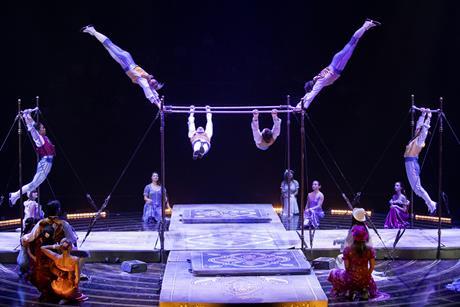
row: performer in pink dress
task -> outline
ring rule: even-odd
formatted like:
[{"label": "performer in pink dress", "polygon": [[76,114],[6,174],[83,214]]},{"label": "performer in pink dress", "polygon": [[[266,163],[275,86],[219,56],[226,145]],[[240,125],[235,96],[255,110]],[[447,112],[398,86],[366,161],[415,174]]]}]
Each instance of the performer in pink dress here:
[{"label": "performer in pink dress", "polygon": [[351,229],[353,240],[352,246],[347,246],[344,250],[343,257],[345,264],[345,270],[339,269],[332,269],[327,280],[332,283],[331,295],[335,297],[343,297],[348,296],[353,299],[356,293],[360,294],[362,299],[372,298],[376,297],[378,293],[376,285],[372,275],[375,265],[375,250],[367,243],[369,235],[364,226],[356,225]]}]

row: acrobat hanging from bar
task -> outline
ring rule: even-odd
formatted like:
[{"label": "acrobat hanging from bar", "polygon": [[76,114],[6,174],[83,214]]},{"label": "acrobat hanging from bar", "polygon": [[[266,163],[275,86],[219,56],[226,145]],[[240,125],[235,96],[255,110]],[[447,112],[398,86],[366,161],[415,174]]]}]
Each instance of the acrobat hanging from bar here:
[{"label": "acrobat hanging from bar", "polygon": [[306,82],[304,88],[306,93],[296,107],[300,109],[303,103],[304,110],[308,108],[317,94],[321,91],[323,87],[330,85],[339,78],[351,56],[359,40],[368,29],[381,24],[379,22],[367,19],[364,23],[353,35],[351,39],[342,50],[335,54],[332,60],[332,62],[310,81]]},{"label": "acrobat hanging from bar", "polygon": [[206,115],[207,121],[205,130],[200,125],[196,130],[195,125],[195,121],[194,114],[195,108],[192,104],[190,107],[190,113],[188,119],[188,136],[192,145],[193,151],[193,159],[202,158],[209,150],[211,146],[211,139],[213,134],[213,130],[212,115],[210,106],[206,106]]},{"label": "acrobat hanging from bar", "polygon": [[148,100],[159,108],[160,108],[160,100],[157,91],[163,87],[163,84],[159,83],[153,76],[148,73],[135,63],[130,53],[121,49],[117,45],[113,44],[111,40],[104,35],[96,31],[92,25],[89,25],[82,28],[81,31],[89,34],[95,37],[106,49],[115,61],[120,64],[123,69],[133,83],[137,83],[143,89],[145,96]]},{"label": "acrobat hanging from bar", "polygon": [[[22,187],[22,194],[26,194],[30,191],[35,191],[47,177],[52,167],[53,161],[55,154],[55,147],[46,135],[46,130],[43,124],[35,122],[31,116],[33,109],[27,109],[22,112],[22,116],[26,123],[29,132],[34,142],[35,149],[40,159],[37,166],[37,169],[32,181]],[[9,194],[9,200],[11,205],[14,205],[20,197],[20,190]]]},{"label": "acrobat hanging from bar", "polygon": [[276,108],[272,110],[273,128],[271,129],[265,128],[260,132],[259,125],[259,113],[256,108],[253,112],[253,118],[251,124],[253,135],[254,140],[256,147],[262,150],[266,150],[275,142],[277,138],[280,134],[281,126],[281,119],[278,117]]},{"label": "acrobat hanging from bar", "polygon": [[421,108],[421,114],[417,122],[414,137],[411,139],[406,147],[404,154],[405,166],[407,177],[412,189],[416,195],[423,199],[428,207],[430,214],[434,213],[437,205],[430,197],[426,190],[422,187],[420,177],[420,167],[418,161],[418,156],[425,145],[425,141],[428,134],[432,114],[429,109]]}]

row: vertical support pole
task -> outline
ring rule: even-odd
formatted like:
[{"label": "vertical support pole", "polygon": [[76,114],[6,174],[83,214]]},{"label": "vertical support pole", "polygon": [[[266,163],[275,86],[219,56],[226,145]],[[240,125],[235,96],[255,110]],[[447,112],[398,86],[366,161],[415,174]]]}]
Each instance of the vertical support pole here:
[{"label": "vertical support pole", "polygon": [[[415,105],[414,98],[414,94],[412,94],[411,97],[411,124],[410,122],[411,128],[411,138],[415,137],[414,136],[415,130],[415,111],[414,107]],[[414,193],[412,189],[411,188],[410,197],[410,220],[411,218],[410,225],[412,229],[414,226],[414,215],[415,217],[414,208]]]},{"label": "vertical support pole", "polygon": [[166,264],[166,257],[164,247],[164,241],[165,219],[165,203],[166,199],[165,178],[165,124],[164,101],[164,95],[161,99],[160,110],[160,148],[161,154],[160,152],[161,168],[161,196],[162,206],[161,210],[162,214],[160,223],[159,228],[160,250],[161,259],[161,263]]},{"label": "vertical support pole", "polygon": [[[290,129],[290,117],[291,115],[289,111],[287,114],[286,128],[287,134],[287,161],[288,177],[287,182],[288,186],[287,203],[288,201],[287,209],[288,213],[287,216],[290,222],[291,216],[291,198],[290,200],[291,194],[291,180],[290,175],[291,171],[290,148],[291,150]],[[290,95],[287,95],[287,106],[290,106]]]},{"label": "vertical support pole", "polygon": [[441,231],[442,221],[441,223],[442,209],[443,202],[442,195],[442,171],[443,165],[442,163],[443,153],[443,99],[444,98],[440,97],[440,110],[438,114],[439,118],[439,135],[438,170],[438,202],[437,206],[438,218],[438,240],[437,255],[437,259],[441,259]]},{"label": "vertical support pole", "polygon": [[300,132],[301,138],[301,192],[300,190],[301,195],[300,200],[301,204],[300,208],[301,210],[299,215],[300,219],[301,229],[301,233],[300,237],[301,241],[301,248],[304,253],[305,248],[304,235],[304,221],[305,199],[305,111],[302,107],[301,114],[301,134]]},{"label": "vertical support pole", "polygon": [[21,108],[21,99],[18,99],[17,102],[18,111],[17,115],[19,120],[18,121],[18,167],[19,189],[19,193],[20,195],[19,200],[19,204],[21,220],[21,236],[22,236],[24,229],[24,225],[23,221],[24,217],[24,208],[22,194],[23,179],[22,176],[22,129]]},{"label": "vertical support pole", "polygon": [[[36,212],[35,216],[40,216],[40,214],[42,211],[41,200],[40,202],[41,195],[40,190],[40,186],[38,186],[36,190],[37,190],[37,196],[38,209],[37,207],[38,212]],[[39,114],[40,113],[39,108],[39,96],[36,96],[36,106],[37,110],[35,113],[35,122],[38,123],[40,119]],[[38,153],[36,153],[37,165],[38,165],[40,159]]]}]

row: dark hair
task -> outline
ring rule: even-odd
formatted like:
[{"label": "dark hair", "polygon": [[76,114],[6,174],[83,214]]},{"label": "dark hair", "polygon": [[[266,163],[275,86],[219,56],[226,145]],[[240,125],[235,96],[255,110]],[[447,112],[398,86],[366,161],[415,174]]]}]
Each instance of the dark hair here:
[{"label": "dark hair", "polygon": [[368,248],[365,241],[353,241],[353,243],[351,247],[353,251],[355,251],[361,257]]},{"label": "dark hair", "polygon": [[37,121],[34,125],[34,128],[38,131],[40,131],[40,129],[42,125],[42,123],[38,122]]},{"label": "dark hair", "polygon": [[61,206],[60,202],[57,200],[52,200],[46,204],[43,209],[45,217],[54,216],[59,216],[60,212]]},{"label": "dark hair", "polygon": [[401,181],[396,181],[395,184],[398,183],[399,183],[401,188],[401,192],[404,196],[406,194],[404,185],[403,184]]},{"label": "dark hair", "polygon": [[47,224],[49,225],[44,226],[42,232],[41,230],[40,236],[42,239],[42,245],[49,245],[57,243],[54,240],[54,235],[55,231],[51,224]]},{"label": "dark hair", "polygon": [[23,234],[26,234],[30,232],[33,228],[37,222],[37,220],[31,217],[28,217],[24,222],[25,228],[24,226]]},{"label": "dark hair", "polygon": [[309,80],[311,81],[307,81],[304,86],[304,89],[306,93],[310,92],[312,90],[315,83],[315,81],[313,80]]},{"label": "dark hair", "polygon": [[263,129],[262,133],[262,137],[265,142],[269,143],[272,139],[273,136],[272,131],[267,128]]}]

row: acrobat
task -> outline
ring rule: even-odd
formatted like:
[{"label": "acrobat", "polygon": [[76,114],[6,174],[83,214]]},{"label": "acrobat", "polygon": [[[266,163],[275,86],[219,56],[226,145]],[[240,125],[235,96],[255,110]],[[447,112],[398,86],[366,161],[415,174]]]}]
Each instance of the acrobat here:
[{"label": "acrobat", "polygon": [[114,60],[121,65],[121,66],[133,83],[137,83],[143,89],[145,96],[150,102],[155,104],[160,109],[160,100],[157,91],[163,87],[163,84],[158,82],[153,76],[148,73],[135,63],[130,53],[121,49],[117,45],[113,44],[111,40],[104,35],[96,31],[92,25],[89,25],[82,28],[81,31],[89,34],[95,37],[106,49]]},{"label": "acrobat", "polygon": [[[40,159],[38,163],[36,173],[33,178],[32,182],[27,184],[22,187],[22,194],[26,194],[27,192],[36,190],[47,177],[52,167],[53,161],[55,154],[55,147],[46,135],[46,130],[42,123],[37,123],[32,119],[31,114],[34,110],[30,109],[27,109],[22,112],[22,116],[26,123],[29,132],[34,142],[36,152],[37,152]],[[20,197],[20,190],[9,194],[9,200],[11,205],[14,205]]]},{"label": "acrobat", "polygon": [[430,197],[426,190],[422,187],[420,177],[420,167],[418,161],[418,156],[425,145],[425,141],[428,134],[432,114],[429,109],[421,108],[422,113],[417,122],[414,137],[411,139],[406,147],[404,154],[405,166],[407,177],[411,187],[415,194],[423,199],[428,207],[430,214],[434,213],[436,209],[436,203]]},{"label": "acrobat", "polygon": [[277,115],[277,110],[273,108],[272,113],[273,125],[272,129],[264,128],[261,132],[259,129],[259,123],[258,119],[260,114],[256,108],[253,112],[253,116],[251,124],[252,131],[254,140],[256,147],[262,150],[267,150],[276,140],[280,133],[281,125],[281,119]]},{"label": "acrobat", "polygon": [[300,109],[303,103],[304,110],[308,108],[316,96],[322,89],[324,87],[330,85],[336,81],[340,76],[351,56],[359,40],[366,31],[375,26],[381,25],[380,23],[369,19],[367,19],[364,23],[353,35],[351,39],[342,50],[334,55],[332,62],[310,81],[306,82],[304,88],[306,93],[296,107]]},{"label": "acrobat", "polygon": [[197,130],[195,127],[195,121],[194,114],[195,108],[192,104],[190,107],[190,114],[188,118],[188,136],[192,145],[193,151],[193,159],[202,158],[209,150],[211,146],[211,139],[213,134],[213,130],[212,115],[210,106],[206,106],[206,119],[207,117],[206,129],[200,126]]}]

